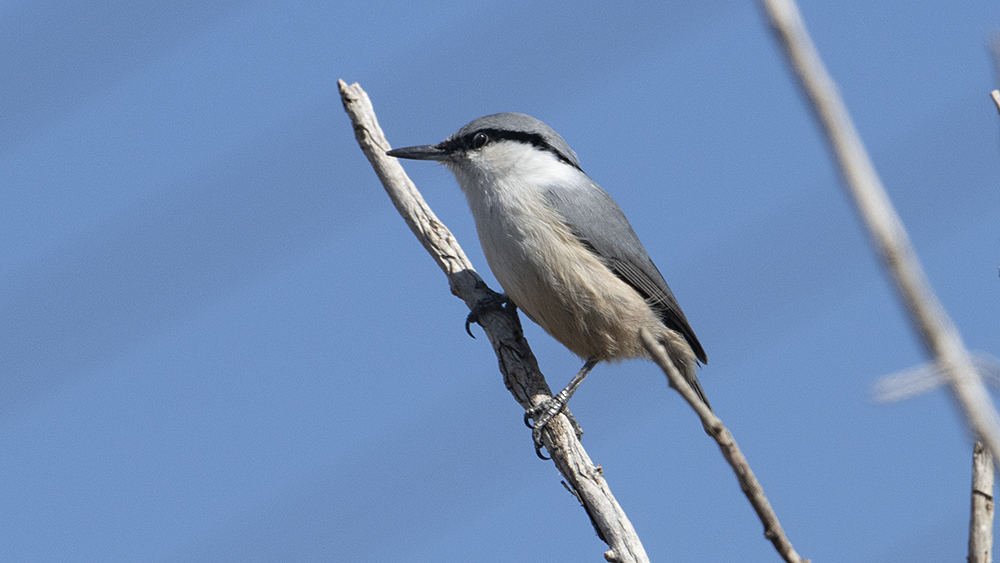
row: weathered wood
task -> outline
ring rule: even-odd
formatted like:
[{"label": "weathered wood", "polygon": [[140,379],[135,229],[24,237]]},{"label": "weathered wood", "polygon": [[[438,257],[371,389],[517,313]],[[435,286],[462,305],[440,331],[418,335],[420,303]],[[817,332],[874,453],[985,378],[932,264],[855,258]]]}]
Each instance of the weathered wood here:
[{"label": "weathered wood", "polygon": [[973,457],[970,527],[968,563],[992,563],[992,554],[994,507],[993,493],[994,487],[994,465],[992,457],[985,447],[982,441],[977,441],[974,446]]}]

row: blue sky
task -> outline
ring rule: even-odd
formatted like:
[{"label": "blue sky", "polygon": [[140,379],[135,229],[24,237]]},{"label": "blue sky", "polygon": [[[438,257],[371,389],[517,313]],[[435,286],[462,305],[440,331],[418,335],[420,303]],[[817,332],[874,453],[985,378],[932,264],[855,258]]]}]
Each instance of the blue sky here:
[{"label": "blue sky", "polygon": [[[823,141],[753,2],[570,3],[504,2],[35,2],[0,3],[0,336],[0,561],[599,561],[604,548],[550,462],[539,462],[486,339],[464,335],[465,307],[396,213],[358,148],[336,92],[336,79],[362,83],[393,146],[435,143],[479,115],[515,110],[539,117],[566,138],[585,170],[617,199],[682,304],[710,359],[699,375],[712,404],[740,442],[798,552],[816,561],[957,560],[966,557],[971,442],[943,391],[889,406],[873,405],[867,392],[874,379],[925,360],[844,195]],[[995,2],[852,2],[803,2],[803,16],[839,87],[936,289],[971,349],[1000,354],[997,210],[1000,203],[1000,120],[987,94],[998,82],[986,42],[1000,25]],[[596,368],[571,402],[589,450],[655,561],[777,561],[718,449],[653,364],[632,362]],[[463,197],[446,169],[414,161],[405,168],[492,285]],[[526,334],[552,387],[562,387],[581,361],[525,319]]]}]

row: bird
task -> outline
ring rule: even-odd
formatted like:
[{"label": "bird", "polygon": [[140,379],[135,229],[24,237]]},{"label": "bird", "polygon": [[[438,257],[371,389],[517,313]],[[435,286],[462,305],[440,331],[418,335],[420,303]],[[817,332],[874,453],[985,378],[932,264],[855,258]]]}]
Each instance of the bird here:
[{"label": "bird", "polygon": [[564,406],[597,363],[650,357],[638,335],[643,328],[665,347],[669,357],[702,401],[711,408],[696,374],[700,364],[707,364],[707,356],[669,286],[643,246],[622,209],[610,195],[583,171],[577,156],[561,136],[540,120],[522,113],[496,113],[473,120],[438,144],[391,149],[385,154],[397,158],[440,162],[454,174],[472,213],[483,252],[508,301],[586,363],[565,388],[554,397],[526,410],[525,421],[532,428],[536,454],[542,458],[541,430]]}]

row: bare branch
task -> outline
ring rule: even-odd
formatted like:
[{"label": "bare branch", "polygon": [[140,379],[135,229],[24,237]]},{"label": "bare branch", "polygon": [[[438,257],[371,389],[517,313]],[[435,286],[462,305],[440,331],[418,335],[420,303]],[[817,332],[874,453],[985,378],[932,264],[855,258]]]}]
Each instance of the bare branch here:
[{"label": "bare branch", "polygon": [[[350,86],[340,79],[338,85],[343,104],[352,122],[357,140],[395,206],[417,237],[448,277],[452,293],[465,301],[471,310],[478,302],[497,296],[481,279],[447,227],[437,219],[397,160],[384,154],[390,147],[378,125],[370,99],[357,83]],[[649,561],[633,527],[611,493],[600,467],[595,467],[580,443],[565,410],[547,425],[543,433],[543,441],[554,463],[586,511],[599,537],[608,544],[609,550],[604,554],[607,561],[626,563]],[[522,333],[517,315],[498,310],[484,310],[479,320],[495,350],[506,386],[521,406],[526,409],[551,398],[552,394]]]},{"label": "bare branch", "polygon": [[981,441],[977,441],[974,446],[973,459],[970,528],[968,563],[991,563],[992,557],[994,506],[993,496],[994,484],[994,466],[992,458]]},{"label": "bare branch", "polygon": [[699,417],[707,434],[715,439],[723,455],[734,471],[742,489],[764,526],[764,534],[787,563],[809,563],[808,559],[802,559],[795,550],[785,534],[760,484],[729,430],[724,425],[720,418],[702,401],[673,364],[663,347],[646,330],[641,330],[640,336],[647,351],[667,376],[670,386],[676,390],[692,408]]},{"label": "bare branch", "polygon": [[[870,389],[873,401],[881,403],[897,402],[913,397],[937,388],[946,383],[947,379],[936,362],[930,361],[917,366],[880,377],[872,384]],[[987,386],[996,390],[1000,389],[1000,360],[985,352],[974,352],[971,359],[976,370]]]},{"label": "bare branch", "polygon": [[794,0],[759,0],[775,35],[780,43],[825,133],[848,191],[876,249],[908,312],[912,323],[928,354],[935,359],[946,376],[956,402],[976,433],[983,438],[994,455],[1000,452],[1000,419],[979,376],[974,369],[957,329],[932,291],[902,223],[890,201],[832,79],[826,70],[806,29]]}]

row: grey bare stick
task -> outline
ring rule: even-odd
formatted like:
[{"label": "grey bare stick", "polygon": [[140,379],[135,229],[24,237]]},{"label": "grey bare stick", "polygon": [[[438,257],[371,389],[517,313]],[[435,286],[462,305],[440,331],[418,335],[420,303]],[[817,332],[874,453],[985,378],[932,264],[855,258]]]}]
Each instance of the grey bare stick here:
[{"label": "grey bare stick", "polygon": [[744,493],[748,499],[763,525],[765,538],[771,541],[781,557],[788,563],[809,563],[809,559],[802,559],[786,536],[760,484],[732,435],[720,419],[702,400],[677,369],[661,345],[647,331],[641,330],[640,337],[651,356],[667,377],[670,384],[692,408],[701,420],[706,433],[716,441],[723,455],[732,468]]},{"label": "grey bare stick", "polygon": [[976,434],[981,436],[995,457],[1000,451],[1000,419],[980,376],[974,368],[957,329],[932,290],[903,225],[878,176],[833,80],[826,70],[803,22],[794,0],[760,0],[761,6],[825,134],[849,195],[889,276],[895,285],[913,326],[929,356],[936,360],[946,378],[955,401]]},{"label": "grey bare stick", "polygon": [[994,509],[993,491],[994,487],[994,464],[992,458],[981,441],[977,441],[974,446],[973,459],[970,525],[968,563],[990,563],[992,559],[992,553]]},{"label": "grey bare stick", "polygon": [[[390,148],[378,124],[369,97],[357,83],[350,85],[339,79],[338,84],[343,105],[351,120],[358,143],[374,169],[393,203],[420,242],[447,275],[452,293],[464,301],[472,311],[479,303],[496,299],[497,294],[489,289],[479,276],[447,227],[437,219],[396,159],[385,155]],[[595,466],[580,443],[567,415],[560,413],[543,430],[543,442],[553,461],[573,493],[582,504],[600,538],[608,544],[609,550],[603,555],[610,562],[647,562],[648,558],[634,529],[612,494],[600,468]],[[522,408],[527,409],[543,403],[552,395],[523,336],[517,316],[497,308],[485,308],[477,316],[496,353],[505,384]]]}]

